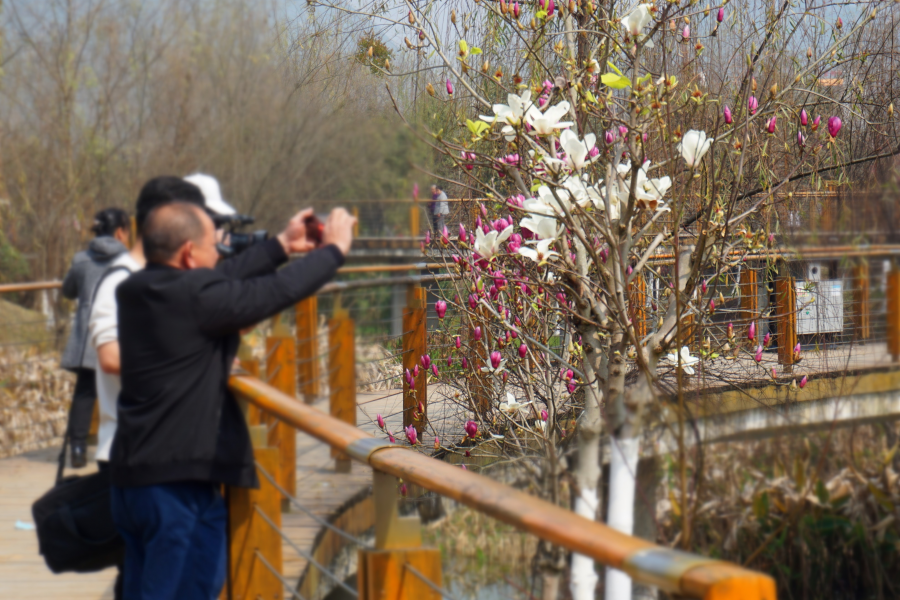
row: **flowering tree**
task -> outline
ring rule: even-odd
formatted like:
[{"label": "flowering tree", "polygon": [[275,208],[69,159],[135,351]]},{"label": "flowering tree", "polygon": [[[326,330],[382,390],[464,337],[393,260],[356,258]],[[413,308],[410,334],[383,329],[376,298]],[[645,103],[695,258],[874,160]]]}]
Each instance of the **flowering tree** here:
[{"label": "flowering tree", "polygon": [[[540,458],[528,467],[541,494],[561,502],[560,486],[571,485],[574,510],[591,520],[599,516],[598,486],[602,430],[611,436],[608,524],[632,534],[636,468],[644,425],[669,394],[661,390],[666,378],[680,394],[696,367],[713,368],[725,353],[759,363],[762,347],[754,332],[728,333],[719,340],[697,340],[695,328],[713,319],[724,276],[737,270],[748,253],[765,254],[779,241],[775,193],[818,188],[822,174],[847,178],[858,165],[898,153],[890,92],[882,85],[867,87],[854,79],[864,72],[873,82],[890,79],[888,44],[895,34],[875,21],[878,2],[857,4],[847,26],[823,3],[762,7],[749,2],[700,6],[692,2],[648,4],[582,1],[474,2],[435,7],[406,1],[360,10],[337,3],[327,5],[386,22],[429,67],[403,73],[384,71],[400,81],[442,78],[424,87],[445,112],[416,129],[446,161],[445,179],[482,200],[475,217],[427,241],[459,276],[445,298],[451,309],[442,331],[459,351],[443,370],[431,369],[469,414],[465,436],[498,446],[506,453]],[[590,558],[573,555],[569,583],[574,599],[593,598],[598,578]],[[563,563],[558,552],[544,548],[544,598],[555,598]],[[608,600],[631,597],[630,581],[623,573],[610,569],[604,586]],[[567,478],[565,457],[573,432],[577,461]],[[640,280],[652,282],[653,294],[635,293]],[[637,313],[647,314],[648,330],[638,326]]]}]

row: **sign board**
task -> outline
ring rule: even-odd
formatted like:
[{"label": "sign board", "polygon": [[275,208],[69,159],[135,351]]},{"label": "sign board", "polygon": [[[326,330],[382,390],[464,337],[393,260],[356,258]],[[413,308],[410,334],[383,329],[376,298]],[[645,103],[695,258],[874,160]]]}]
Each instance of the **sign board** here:
[{"label": "sign board", "polygon": [[797,335],[805,335],[823,333],[841,332],[843,328],[843,282],[839,280],[824,280],[820,281],[796,281],[797,320]]}]

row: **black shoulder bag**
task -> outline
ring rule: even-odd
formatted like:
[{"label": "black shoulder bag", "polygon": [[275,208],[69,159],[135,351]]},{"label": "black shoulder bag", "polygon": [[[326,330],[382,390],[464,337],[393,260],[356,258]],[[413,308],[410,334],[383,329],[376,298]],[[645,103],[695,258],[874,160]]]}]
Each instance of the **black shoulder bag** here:
[{"label": "black shoulder bag", "polygon": [[[124,558],[125,546],[112,519],[111,504],[111,485],[109,471],[104,471],[85,476],[63,476],[69,437],[67,432],[59,458],[56,481],[56,485],[31,506],[39,543],[39,549],[51,571],[55,573],[70,572],[94,572],[120,564]],[[103,275],[95,288],[92,303],[103,279],[115,271],[130,270],[123,266],[108,269]]]}]

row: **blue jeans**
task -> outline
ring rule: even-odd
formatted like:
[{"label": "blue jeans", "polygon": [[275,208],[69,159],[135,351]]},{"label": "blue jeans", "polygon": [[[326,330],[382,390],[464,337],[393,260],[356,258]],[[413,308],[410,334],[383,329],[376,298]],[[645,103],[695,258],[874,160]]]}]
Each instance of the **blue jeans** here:
[{"label": "blue jeans", "polygon": [[126,544],[124,576],[124,597],[129,600],[216,600],[224,584],[226,561],[226,507],[217,484],[197,482],[176,483],[130,487],[112,487],[112,506],[113,518]]}]

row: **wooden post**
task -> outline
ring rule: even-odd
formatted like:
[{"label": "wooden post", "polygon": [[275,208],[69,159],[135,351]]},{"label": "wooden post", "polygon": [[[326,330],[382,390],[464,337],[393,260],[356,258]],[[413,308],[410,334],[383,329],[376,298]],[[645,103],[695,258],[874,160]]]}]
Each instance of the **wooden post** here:
[{"label": "wooden post", "polygon": [[634,326],[635,334],[638,341],[647,335],[646,302],[647,304],[647,290],[646,281],[641,275],[637,275],[629,283],[629,299],[630,317]]},{"label": "wooden post", "polygon": [[351,214],[357,219],[353,226],[353,237],[358,239],[359,235],[359,211],[358,207],[351,207]]},{"label": "wooden post", "polygon": [[[740,298],[740,305],[745,322],[735,333],[736,337],[742,339],[746,339],[747,331],[751,322],[757,321],[759,314],[759,296],[757,275],[757,271],[748,267],[741,269],[739,286]],[[757,330],[760,328],[757,322]]]},{"label": "wooden post", "polygon": [[418,201],[414,200],[410,208],[410,233],[412,238],[418,237],[420,233],[420,210]]},{"label": "wooden post", "polygon": [[887,325],[887,348],[894,362],[900,361],[900,269],[893,265],[887,276],[886,295]]},{"label": "wooden post", "polygon": [[373,498],[375,509],[375,550],[359,550],[358,573],[358,584],[359,600],[440,600],[441,595],[407,567],[412,567],[420,575],[439,588],[442,584],[440,550],[421,547],[421,525],[417,516],[401,517],[398,510],[398,481],[395,477],[375,471],[373,475]]},{"label": "wooden post", "polygon": [[869,265],[867,259],[862,259],[860,263],[854,267],[852,276],[854,309],[852,314],[857,340],[864,340],[870,337],[870,292]]},{"label": "wooden post", "polygon": [[[404,374],[407,368],[412,374],[416,365],[420,366],[419,376],[415,378],[415,386],[411,389],[404,376],[403,389],[403,420],[404,428],[413,424],[421,437],[425,426],[427,414],[427,374],[419,361],[427,352],[427,292],[422,286],[414,285],[407,288],[407,306],[403,314],[403,328],[404,332],[402,344]],[[424,408],[418,419],[413,419],[418,410],[419,402]]]},{"label": "wooden post", "polygon": [[[281,526],[281,510],[280,493],[261,473],[259,490],[233,487],[228,489],[229,556],[230,566],[229,574],[232,600],[252,600],[262,598],[279,600],[283,598],[283,584],[258,557],[257,552],[281,575],[282,569],[282,541],[278,532],[257,513],[257,508],[265,514],[277,527]],[[264,470],[273,475],[278,472],[280,456],[276,448],[254,448],[255,459]]]},{"label": "wooden post", "polygon": [[[291,396],[296,396],[296,361],[295,342],[288,331],[279,331],[276,327],[276,334],[267,338],[266,345],[268,359],[266,366],[267,379],[270,385]],[[269,428],[268,445],[278,450],[280,458],[280,467],[277,471],[277,481],[290,495],[296,495],[296,429],[269,416],[268,421]],[[285,507],[289,509],[289,503],[285,503]]]},{"label": "wooden post", "polygon": [[[356,410],[355,338],[354,323],[345,309],[336,308],[329,324],[329,361],[330,415],[353,426],[357,425]],[[335,470],[340,473],[349,473],[351,469],[351,462],[349,457],[332,448],[331,456],[336,459]]]},{"label": "wooden post", "polygon": [[779,363],[787,367],[786,372],[791,372],[791,366],[794,362],[794,348],[797,342],[796,305],[796,296],[795,279],[786,273],[787,267],[783,265],[784,274],[776,279],[776,314],[778,321],[777,330]]},{"label": "wooden post", "polygon": [[307,404],[312,404],[319,395],[319,388],[318,329],[318,305],[316,296],[312,296],[296,304],[295,310],[296,334],[298,360],[299,390]]},{"label": "wooden post", "polygon": [[[247,373],[250,377],[260,378],[260,361],[252,357],[249,346],[242,344],[238,354],[241,366]],[[264,421],[262,411],[256,406],[247,402],[245,413],[248,426],[254,426],[262,424]]]}]

